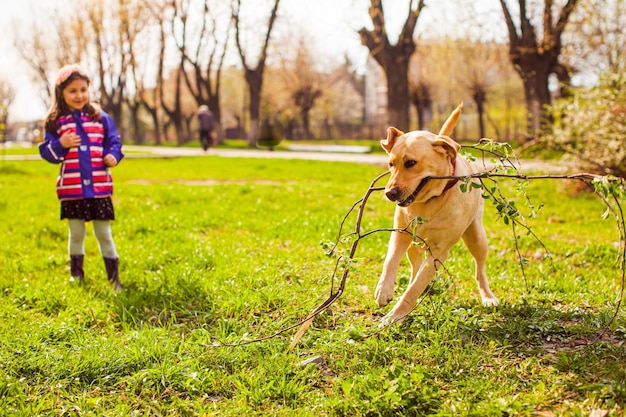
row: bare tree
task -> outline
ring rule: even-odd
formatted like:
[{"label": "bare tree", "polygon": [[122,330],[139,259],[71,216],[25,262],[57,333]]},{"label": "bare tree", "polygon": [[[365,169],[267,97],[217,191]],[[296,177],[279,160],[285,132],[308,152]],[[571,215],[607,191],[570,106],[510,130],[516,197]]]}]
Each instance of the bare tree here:
[{"label": "bare tree", "polygon": [[248,62],[248,57],[242,43],[242,23],[240,18],[241,14],[241,0],[233,1],[232,15],[235,26],[236,45],[244,68],[245,79],[249,90],[249,99],[250,129],[248,133],[247,142],[249,146],[254,146],[259,134],[261,93],[269,43],[273,27],[276,20],[280,0],[274,0],[274,4],[267,25],[267,29],[256,66],[252,67]]},{"label": "bare tree", "polygon": [[[166,84],[165,79],[162,86],[159,91],[161,107],[169,119],[169,122],[173,124],[175,129],[178,144],[183,144],[191,139],[185,129],[185,117],[183,113],[182,97],[184,72],[184,58],[181,56],[179,60],[179,64],[173,72],[173,77],[168,79]],[[173,103],[169,104],[166,98],[166,94],[173,98]]]},{"label": "bare tree", "polygon": [[[180,30],[173,32],[178,49],[187,64],[191,66],[192,71],[183,71],[185,82],[197,105],[208,105],[214,116],[217,127],[218,139],[221,139],[221,123],[220,88],[221,74],[227,49],[232,19],[228,19],[228,23],[223,30],[223,35],[220,41],[220,28],[217,15],[210,6],[208,0],[204,0],[201,5],[203,10],[198,14],[194,9],[190,16],[189,9],[192,5],[188,3],[184,5],[176,3],[174,18],[172,24],[179,23]],[[200,25],[199,29],[193,26],[190,18],[199,15],[200,19],[196,22]]]},{"label": "bare tree", "polygon": [[135,34],[135,29],[131,25],[136,25],[141,23],[127,21],[131,17],[125,13],[132,7],[132,0],[118,0],[114,3],[105,3],[100,0],[91,0],[88,7],[82,8],[89,26],[92,44],[95,48],[93,60],[97,63],[97,78],[101,103],[104,109],[109,112],[118,125],[118,128],[122,129],[122,117],[123,105],[127,87],[126,80],[129,69],[131,55],[129,49],[130,45],[127,39],[124,39],[124,25]]},{"label": "bare tree", "polygon": [[14,34],[14,41],[16,49],[22,59],[33,72],[33,79],[42,101],[47,108],[52,102],[52,90],[50,86],[50,74],[55,72],[58,68],[71,63],[81,63],[85,56],[87,33],[84,21],[75,17],[75,10],[70,7],[62,13],[58,11],[51,11],[53,18],[58,24],[51,26],[41,25],[36,19],[26,24],[22,23],[19,30],[16,22]]},{"label": "bare tree", "polygon": [[[157,2],[153,0],[142,0],[144,7],[148,10],[151,27],[156,31],[157,35],[158,41],[154,42],[158,47],[156,77],[154,81],[155,86],[149,89],[146,85],[146,74],[139,75],[139,69],[137,65],[133,63],[133,77],[139,102],[151,117],[154,131],[154,142],[158,145],[162,143],[162,126],[160,118],[161,102],[164,74],[165,69],[164,65],[165,61],[166,43],[166,27],[167,23],[165,18],[167,6],[164,0]],[[150,44],[154,43],[149,41]]]},{"label": "bare tree", "polygon": [[359,32],[362,44],[370,50],[370,54],[382,68],[387,78],[387,95],[388,117],[391,123],[401,129],[408,130],[409,126],[409,86],[408,75],[410,59],[416,48],[413,36],[420,13],[424,6],[424,0],[420,0],[414,8],[415,0],[409,0],[409,8],[408,15],[396,44],[392,45],[389,40],[385,23],[385,18],[382,4],[382,0],[371,0],[369,14],[373,24],[373,30],[362,28]]},{"label": "bare tree", "polygon": [[416,109],[418,129],[421,130],[425,129],[426,114],[432,107],[433,102],[431,90],[431,86],[424,78],[417,81],[410,80],[410,100]]},{"label": "bare tree", "polygon": [[553,0],[544,0],[544,7],[541,24],[542,32],[542,38],[537,37],[538,30],[531,21],[526,5],[526,0],[518,0],[520,25],[516,25],[505,0],[500,0],[509,35],[509,53],[511,61],[522,79],[524,86],[527,114],[527,126],[528,134],[532,139],[548,121],[546,106],[550,104],[551,100],[548,84],[549,75],[559,69],[559,58],[562,48],[561,38],[571,15],[579,0],[568,0],[555,19],[553,15],[555,7]]},{"label": "bare tree", "polygon": [[133,142],[138,143],[143,142],[143,135],[140,128],[139,114],[142,107],[142,97],[138,90],[138,76],[139,64],[137,60],[137,55],[138,39],[143,31],[147,27],[149,20],[149,10],[144,7],[141,1],[137,0],[119,0],[120,37],[123,44],[126,45],[126,52],[128,56],[128,70],[130,77],[130,82],[133,88],[126,88],[126,93],[123,99],[124,102],[130,112],[130,122],[132,138]]},{"label": "bare tree", "polygon": [[49,79],[49,71],[54,65],[51,51],[50,38],[50,34],[40,25],[33,23],[28,31],[28,36],[24,36],[16,33],[15,45],[18,52],[23,60],[33,72],[33,80],[41,98],[46,107],[49,107],[52,101],[51,91]]},{"label": "bare tree", "polygon": [[581,72],[599,75],[605,72],[619,73],[626,70],[626,30],[626,0],[587,0],[580,3],[580,5],[572,16],[570,28],[565,35],[564,48],[564,54],[571,63]]},{"label": "bare tree", "polygon": [[9,107],[15,96],[15,91],[13,87],[4,79],[0,79],[0,141],[4,142],[7,138],[7,123],[9,119]]},{"label": "bare tree", "polygon": [[[459,39],[455,44],[456,55],[460,58],[458,65],[463,67],[463,77],[459,77],[458,83],[464,86],[469,92],[476,106],[478,123],[478,132],[480,139],[487,136],[486,130],[487,106],[488,100],[492,86],[498,79],[502,79],[504,71],[502,67],[503,63],[511,67],[502,60],[506,60],[506,53],[501,46],[493,42],[485,42],[481,40],[469,40]],[[462,73],[457,70],[457,74]]]},{"label": "bare tree", "polygon": [[307,45],[311,44],[302,37],[296,47],[296,56],[292,58],[283,59],[282,62],[281,74],[290,93],[291,98],[297,109],[304,131],[304,137],[308,139],[312,137],[310,122],[310,113],[314,106],[317,99],[321,97],[323,85],[322,75],[315,68],[315,61],[312,54]]},{"label": "bare tree", "polygon": [[[417,124],[419,129],[436,130],[443,122],[442,118],[446,118],[450,112],[450,108],[456,106],[459,102],[464,100],[464,91],[461,82],[465,81],[466,73],[466,68],[460,70],[461,74],[456,74],[460,71],[456,66],[458,62],[463,62],[457,55],[455,40],[446,37],[442,39],[428,39],[422,40],[418,49],[412,56],[409,69],[410,89],[409,93],[412,102],[416,108],[418,116]],[[463,126],[462,123],[457,129]]]}]

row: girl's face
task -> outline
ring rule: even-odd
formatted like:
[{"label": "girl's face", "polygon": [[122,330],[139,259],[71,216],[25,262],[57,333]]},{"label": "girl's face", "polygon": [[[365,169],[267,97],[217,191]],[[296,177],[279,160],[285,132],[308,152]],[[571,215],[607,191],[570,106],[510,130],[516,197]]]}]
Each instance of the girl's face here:
[{"label": "girl's face", "polygon": [[89,101],[89,86],[86,80],[80,79],[75,79],[65,86],[62,92],[63,98],[68,107],[72,110],[79,110],[83,108]]}]

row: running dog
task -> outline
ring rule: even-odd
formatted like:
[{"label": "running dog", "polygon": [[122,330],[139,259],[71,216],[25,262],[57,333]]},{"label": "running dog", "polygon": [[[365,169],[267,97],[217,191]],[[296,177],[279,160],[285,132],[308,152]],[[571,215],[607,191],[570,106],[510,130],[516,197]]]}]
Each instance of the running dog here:
[{"label": "running dog", "polygon": [[[385,306],[392,300],[400,261],[406,252],[411,266],[411,274],[408,286],[391,311],[382,319],[381,327],[401,321],[414,307],[418,299],[435,275],[438,265],[446,260],[452,246],[462,238],[475,260],[476,278],[483,306],[497,306],[499,302],[490,289],[485,270],[485,263],[488,251],[488,241],[482,224],[483,200],[480,189],[468,186],[466,192],[462,192],[459,179],[433,179],[429,177],[466,176],[474,172],[469,162],[458,153],[461,146],[449,137],[458,121],[462,107],[462,103],[451,113],[438,134],[426,131],[414,131],[405,133],[393,127],[388,127],[386,139],[380,141],[388,155],[390,178],[385,188],[385,197],[396,204],[394,219],[394,230],[391,235],[387,253],[380,279],[375,292],[375,298],[378,306]],[[412,221],[419,217],[425,220],[414,225],[415,229],[409,227]],[[413,241],[414,234],[420,242]]]}]

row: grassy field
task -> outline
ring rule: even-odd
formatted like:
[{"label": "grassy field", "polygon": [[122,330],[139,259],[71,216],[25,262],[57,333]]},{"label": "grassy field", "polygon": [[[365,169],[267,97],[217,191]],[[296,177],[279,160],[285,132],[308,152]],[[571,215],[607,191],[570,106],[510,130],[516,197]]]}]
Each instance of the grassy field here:
[{"label": "grassy field", "polygon": [[[388,232],[379,232],[361,240],[343,296],[329,310],[317,317],[294,351],[287,351],[295,330],[261,342],[226,347],[270,335],[296,323],[328,296],[335,259],[325,256],[321,242],[333,241],[345,212],[364,194],[379,167],[306,161],[205,158],[126,160],[113,171],[116,180],[114,236],[121,258],[122,292],[116,293],[108,284],[94,236],[88,234],[85,285],[70,284],[66,224],[61,221],[53,184],[59,168],[41,161],[0,161],[0,209],[2,217],[0,256],[0,416],[243,416],[420,416],[553,416],[624,415],[626,399],[626,315],[623,307],[611,325],[621,285],[617,257],[618,234],[612,219],[602,220],[603,206],[593,194],[573,194],[569,184],[559,181],[534,181],[528,190],[534,202],[545,206],[530,224],[553,255],[547,258],[536,241],[520,232],[519,247],[528,260],[525,279],[516,260],[515,237],[488,201],[485,222],[491,246],[488,268],[492,289],[502,302],[498,308],[482,308],[474,281],[471,258],[463,246],[457,244],[445,266],[450,273],[435,280],[429,296],[402,324],[377,332],[378,321],[390,308],[378,309],[372,296],[385,254]],[[365,208],[364,231],[390,226],[393,205],[375,193]],[[399,282],[400,292],[407,285],[408,267],[405,263]],[[300,363],[316,356],[320,363],[304,366]],[[353,215],[347,220],[346,231],[354,230]]]}]

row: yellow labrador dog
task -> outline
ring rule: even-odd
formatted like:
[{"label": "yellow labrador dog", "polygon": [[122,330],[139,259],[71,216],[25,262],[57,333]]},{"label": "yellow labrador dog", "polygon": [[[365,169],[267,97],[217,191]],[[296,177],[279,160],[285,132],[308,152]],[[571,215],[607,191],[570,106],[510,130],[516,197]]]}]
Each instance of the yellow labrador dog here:
[{"label": "yellow labrador dog", "polygon": [[382,273],[375,292],[375,298],[379,306],[385,306],[392,300],[399,265],[403,256],[407,253],[411,268],[411,277],[408,287],[391,311],[382,319],[381,327],[400,321],[412,310],[418,298],[436,274],[437,262],[445,261],[452,246],[462,238],[475,260],[477,282],[483,306],[495,306],[500,303],[490,290],[485,269],[488,243],[482,223],[483,201],[480,190],[470,187],[471,191],[461,192],[459,181],[454,179],[425,179],[429,177],[464,176],[474,172],[468,161],[459,154],[460,145],[449,137],[458,120],[463,105],[459,105],[447,119],[438,135],[427,131],[414,131],[405,133],[393,127],[388,128],[386,139],[381,141],[382,146],[389,156],[390,179],[385,188],[386,197],[397,204],[394,217],[394,229],[404,229],[418,216],[426,221],[416,226],[415,235],[425,240],[425,245],[416,245],[410,232],[396,231],[392,232]]}]

